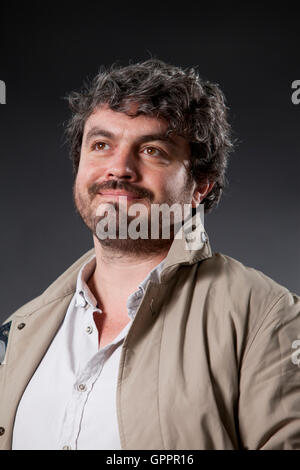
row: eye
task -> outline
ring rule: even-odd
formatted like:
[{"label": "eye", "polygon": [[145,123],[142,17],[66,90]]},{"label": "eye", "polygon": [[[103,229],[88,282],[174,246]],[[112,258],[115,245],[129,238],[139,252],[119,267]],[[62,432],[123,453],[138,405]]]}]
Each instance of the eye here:
[{"label": "eye", "polygon": [[162,152],[156,148],[154,147],[149,147],[151,146],[147,147],[142,151],[148,156],[154,157],[158,156],[161,156],[162,154]]},{"label": "eye", "polygon": [[91,146],[92,150],[100,151],[103,150],[107,150],[109,147],[109,145],[104,142],[96,142]]}]

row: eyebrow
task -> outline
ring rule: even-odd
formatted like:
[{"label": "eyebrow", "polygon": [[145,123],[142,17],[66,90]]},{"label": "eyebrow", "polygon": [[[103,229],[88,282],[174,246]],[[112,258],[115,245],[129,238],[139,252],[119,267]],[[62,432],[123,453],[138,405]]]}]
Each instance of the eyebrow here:
[{"label": "eyebrow", "polygon": [[[173,147],[177,147],[177,145],[171,137],[165,133],[156,133],[154,134],[147,134],[140,136],[137,140],[139,144],[151,141],[162,141],[168,144]],[[87,146],[92,138],[102,136],[110,139],[114,139],[115,135],[111,132],[107,130],[100,128],[96,126],[90,129],[87,134],[85,138],[85,143]]]}]

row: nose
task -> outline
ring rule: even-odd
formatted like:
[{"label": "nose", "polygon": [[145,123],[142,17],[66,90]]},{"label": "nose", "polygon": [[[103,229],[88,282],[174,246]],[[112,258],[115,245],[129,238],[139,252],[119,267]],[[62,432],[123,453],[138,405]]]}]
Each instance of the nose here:
[{"label": "nose", "polygon": [[116,152],[116,155],[108,160],[108,164],[105,173],[105,180],[116,179],[131,181],[136,181],[138,177],[137,171],[136,164],[134,160],[134,154],[131,148],[124,148]]}]

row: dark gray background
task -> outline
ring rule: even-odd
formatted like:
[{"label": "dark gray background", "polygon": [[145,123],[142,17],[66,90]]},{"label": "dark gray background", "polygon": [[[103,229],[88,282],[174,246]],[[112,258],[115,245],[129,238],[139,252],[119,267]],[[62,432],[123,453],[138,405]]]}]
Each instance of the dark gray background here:
[{"label": "dark gray background", "polygon": [[100,65],[118,61],[122,64],[155,56],[176,65],[199,66],[200,74],[205,78],[218,83],[224,91],[230,111],[230,122],[240,143],[231,159],[228,172],[229,186],[218,208],[204,220],[214,251],[222,252],[262,271],[294,292],[300,293],[299,202],[299,136],[300,106],[293,105],[291,83],[300,78],[299,53],[299,23],[294,4],[285,2],[284,6],[247,4],[190,2],[185,1],[180,4],[164,2],[125,3],[83,2],[79,8],[78,2],[43,5],[33,2],[21,6],[2,4],[0,32],[1,55],[0,78],[7,83],[7,104],[0,107],[1,171],[1,262],[0,266],[1,294],[0,321],[11,314],[14,310],[40,293],[63,271],[92,245],[91,235],[74,211],[72,196],[73,177],[67,148],[63,142],[63,124],[69,116],[67,104],[62,98],[69,91],[80,88],[83,80],[96,74]]}]

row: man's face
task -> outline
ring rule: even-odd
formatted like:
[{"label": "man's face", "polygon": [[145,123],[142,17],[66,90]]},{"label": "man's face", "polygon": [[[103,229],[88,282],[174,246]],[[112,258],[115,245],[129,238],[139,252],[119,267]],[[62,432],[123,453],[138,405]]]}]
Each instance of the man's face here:
[{"label": "man's face", "polygon": [[[119,196],[123,196],[128,208],[133,204],[139,203],[145,205],[150,220],[151,204],[158,204],[167,203],[168,205],[190,203],[194,205],[200,202],[200,195],[195,183],[190,177],[187,169],[190,161],[190,148],[187,140],[182,137],[173,135],[166,137],[168,123],[161,119],[141,115],[136,117],[129,116],[124,113],[113,111],[106,105],[101,105],[86,121],[83,135],[79,167],[74,187],[74,197],[77,209],[85,222],[95,235],[97,216],[100,208],[109,202],[121,210],[119,203]],[[115,239],[110,246],[114,243],[117,248],[129,249],[130,241],[122,240],[121,246]]]}]

